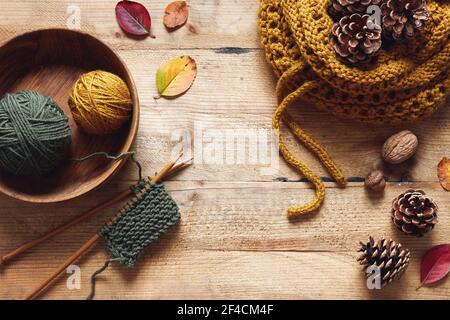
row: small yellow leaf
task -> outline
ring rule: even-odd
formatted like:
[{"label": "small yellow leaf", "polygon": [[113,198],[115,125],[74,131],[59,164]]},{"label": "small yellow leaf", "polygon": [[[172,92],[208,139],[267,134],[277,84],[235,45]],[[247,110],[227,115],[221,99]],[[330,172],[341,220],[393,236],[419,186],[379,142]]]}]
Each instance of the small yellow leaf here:
[{"label": "small yellow leaf", "polygon": [[196,77],[197,71],[196,63],[194,59],[188,56],[182,56],[163,63],[159,68],[156,75],[156,81],[158,92],[160,96],[169,97],[174,97],[180,95],[188,90],[192,85]]},{"label": "small yellow leaf", "polygon": [[450,160],[446,157],[444,157],[441,161],[438,166],[438,175],[440,182],[441,185],[445,190],[450,191]]}]

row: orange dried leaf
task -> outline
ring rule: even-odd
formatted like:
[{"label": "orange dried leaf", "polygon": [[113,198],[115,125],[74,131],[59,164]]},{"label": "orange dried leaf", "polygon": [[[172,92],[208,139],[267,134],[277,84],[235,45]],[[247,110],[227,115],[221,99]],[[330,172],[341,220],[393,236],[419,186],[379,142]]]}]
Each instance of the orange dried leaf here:
[{"label": "orange dried leaf", "polygon": [[166,6],[165,15],[163,19],[164,26],[170,30],[174,30],[180,27],[186,23],[188,17],[189,11],[186,1],[175,1]]},{"label": "orange dried leaf", "polygon": [[438,174],[439,180],[441,185],[445,190],[450,191],[450,160],[446,157],[444,157],[441,161],[438,166]]}]

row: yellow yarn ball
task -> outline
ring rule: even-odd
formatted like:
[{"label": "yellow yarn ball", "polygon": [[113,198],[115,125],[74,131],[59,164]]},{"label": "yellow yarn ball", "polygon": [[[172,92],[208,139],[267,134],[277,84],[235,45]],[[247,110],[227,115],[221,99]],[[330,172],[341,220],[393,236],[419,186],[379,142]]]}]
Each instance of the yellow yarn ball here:
[{"label": "yellow yarn ball", "polygon": [[69,105],[71,109],[73,117],[77,124],[81,126],[85,132],[92,134],[101,135],[108,134],[120,128],[123,124],[129,120],[132,107],[131,96],[128,88],[125,82],[119,77],[106,71],[96,70],[82,75],[75,84],[71,92],[69,99]]}]

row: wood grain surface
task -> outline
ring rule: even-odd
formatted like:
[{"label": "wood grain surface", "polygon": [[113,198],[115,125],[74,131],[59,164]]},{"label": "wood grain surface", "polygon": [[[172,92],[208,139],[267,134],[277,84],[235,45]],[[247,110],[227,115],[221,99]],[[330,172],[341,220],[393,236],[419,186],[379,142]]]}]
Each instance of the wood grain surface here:
[{"label": "wood grain surface", "polygon": [[[182,218],[179,224],[148,249],[136,268],[130,269],[115,265],[99,277],[97,299],[223,299],[449,299],[450,283],[448,279],[435,286],[418,289],[420,258],[430,246],[450,242],[450,196],[439,185],[436,174],[436,165],[450,150],[450,111],[449,102],[436,115],[417,124],[398,127],[375,127],[337,119],[310,106],[298,105],[292,113],[303,127],[324,144],[352,182],[344,189],[337,188],[333,182],[327,182],[327,199],[320,211],[292,223],[286,217],[286,208],[291,204],[307,201],[313,194],[312,187],[280,160],[279,173],[268,175],[261,174],[261,164],[217,164],[195,161],[194,165],[167,183],[167,188],[180,206]],[[202,126],[208,130],[268,129],[275,106],[275,80],[258,42],[257,25],[258,0],[189,0],[191,13],[187,25],[173,33],[168,33],[161,24],[166,0],[143,1],[152,15],[154,39],[136,41],[125,36],[115,21],[113,0],[81,1],[31,0],[16,2],[1,0],[0,42],[33,29],[66,26],[69,5],[78,5],[81,13],[81,29],[106,42],[124,59],[136,83],[141,104],[141,120],[135,147],[145,172],[150,175],[168,161],[182,132],[189,132],[193,140],[196,127]],[[102,188],[83,197],[63,204],[33,205],[0,195],[0,255],[5,253],[53,228],[129,186],[136,177],[135,166],[128,164],[113,180]],[[44,279],[121,207],[116,206],[28,253],[0,271],[0,299],[18,299]],[[411,264],[403,278],[381,291],[368,291],[362,270],[356,262],[358,242],[370,235],[393,237],[413,252]],[[422,239],[406,237],[394,228],[389,217],[390,204],[393,198],[408,188],[421,188],[433,197],[440,207],[439,222],[435,229]],[[377,197],[365,191],[362,179],[372,168],[382,166],[379,155],[384,139],[404,127],[418,134],[420,145],[416,157],[404,165],[384,168],[390,181],[384,194]],[[175,100],[153,99],[156,94],[155,71],[162,61],[182,54],[190,55],[197,60],[199,74],[191,90]],[[69,290],[66,285],[69,274],[63,275],[43,297],[47,299],[84,299],[89,291],[89,277],[106,259],[105,249],[100,244],[76,263],[81,269],[81,290]],[[319,175],[327,177],[320,164],[290,138],[289,144]]]}]

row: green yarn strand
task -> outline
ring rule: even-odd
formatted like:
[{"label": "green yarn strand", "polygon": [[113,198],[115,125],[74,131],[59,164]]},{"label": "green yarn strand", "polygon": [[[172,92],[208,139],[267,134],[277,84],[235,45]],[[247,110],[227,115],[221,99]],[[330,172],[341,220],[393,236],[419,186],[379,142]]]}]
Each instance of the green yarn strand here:
[{"label": "green yarn strand", "polygon": [[99,157],[103,157],[108,160],[116,161],[121,160],[128,157],[137,166],[138,170],[138,180],[141,181],[143,180],[142,173],[142,167],[140,163],[135,159],[136,152],[134,151],[124,152],[116,156],[113,156],[103,151],[99,151],[80,158],[73,158],[72,160],[77,162],[81,162],[94,158]]},{"label": "green yarn strand", "polygon": [[95,298],[96,286],[96,277],[100,274],[104,272],[109,266],[111,262],[117,261],[119,259],[107,259],[109,260],[105,261],[104,265],[93,273],[91,276],[91,290],[86,299],[87,300],[93,300],[94,296]]},{"label": "green yarn strand", "polygon": [[54,169],[64,157],[71,143],[71,133],[67,116],[51,98],[32,91],[22,91],[14,94],[6,94],[0,102],[0,167],[16,175],[43,175]]}]

